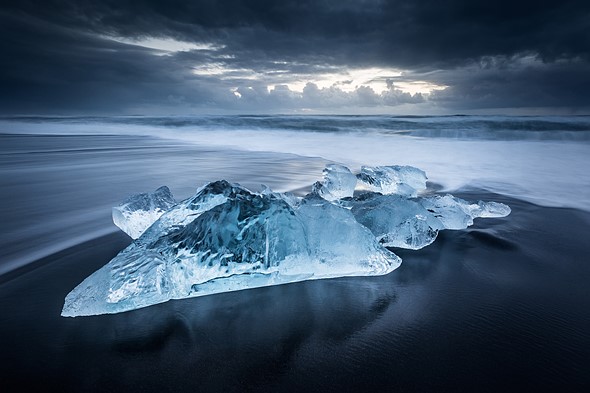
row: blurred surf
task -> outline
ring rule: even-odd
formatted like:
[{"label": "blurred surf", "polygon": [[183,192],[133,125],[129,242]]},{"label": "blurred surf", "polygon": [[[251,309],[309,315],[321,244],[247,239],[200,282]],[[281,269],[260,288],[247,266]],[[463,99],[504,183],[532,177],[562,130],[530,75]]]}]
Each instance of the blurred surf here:
[{"label": "blurred surf", "polygon": [[123,117],[12,117],[0,119],[0,178],[3,192],[0,207],[2,236],[0,240],[1,274],[88,239],[115,230],[110,218],[110,208],[131,194],[153,190],[166,183],[179,198],[190,196],[197,187],[208,181],[226,179],[256,190],[262,182],[278,191],[307,190],[327,162],[340,162],[357,171],[361,164],[380,165],[403,164],[421,168],[440,184],[431,186],[444,191],[477,187],[543,205],[590,210],[590,116],[557,117],[455,116],[440,117],[346,116],[222,116],[154,117],[127,116]]}]

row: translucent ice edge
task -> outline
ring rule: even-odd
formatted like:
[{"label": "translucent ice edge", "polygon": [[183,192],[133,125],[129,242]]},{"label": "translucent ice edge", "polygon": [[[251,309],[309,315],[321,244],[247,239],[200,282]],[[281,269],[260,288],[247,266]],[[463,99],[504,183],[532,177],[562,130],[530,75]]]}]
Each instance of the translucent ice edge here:
[{"label": "translucent ice edge", "polygon": [[310,193],[302,198],[289,194],[274,193],[269,188],[257,194],[237,184],[222,180],[209,183],[199,188],[194,196],[177,203],[167,187],[161,187],[153,193],[133,195],[112,210],[115,224],[136,240],[107,264],[87,278],[67,295],[61,315],[71,317],[123,312],[175,299],[309,280],[349,276],[386,275],[401,265],[401,259],[386,247],[419,249],[432,243],[441,229],[466,229],[477,217],[504,217],[510,213],[509,206],[494,202],[471,203],[450,195],[417,196],[426,189],[426,174],[418,168],[403,166],[362,167],[357,175],[342,165],[332,164],[325,167],[323,180],[314,184]]}]

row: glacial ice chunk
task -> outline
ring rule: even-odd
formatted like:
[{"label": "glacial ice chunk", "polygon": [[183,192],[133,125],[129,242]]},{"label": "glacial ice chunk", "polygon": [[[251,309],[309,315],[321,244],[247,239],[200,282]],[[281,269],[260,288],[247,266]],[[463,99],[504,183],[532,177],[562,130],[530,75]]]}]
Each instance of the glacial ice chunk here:
[{"label": "glacial ice chunk", "polygon": [[347,167],[337,164],[328,164],[323,171],[324,178],[322,182],[316,182],[313,187],[313,191],[326,200],[332,201],[348,197],[352,197],[357,183],[357,178]]},{"label": "glacial ice chunk", "polygon": [[[312,192],[303,198],[274,192],[268,188],[259,193],[254,193],[239,185],[222,180],[208,183],[198,189],[193,196],[176,204],[168,188],[162,187],[153,193],[132,196],[113,210],[113,220],[121,229],[137,239],[107,264],[87,278],[66,296],[62,316],[76,316],[123,312],[170,300],[300,281],[345,276],[385,275],[400,266],[401,259],[385,247],[419,249],[432,243],[440,230],[467,228],[477,217],[504,217],[510,213],[510,207],[496,202],[469,202],[451,195],[431,195],[416,197],[426,187],[426,174],[419,169],[407,166],[363,167],[357,177],[345,166],[330,164],[324,171],[324,180],[313,185]],[[354,195],[357,179],[373,190]]]},{"label": "glacial ice chunk", "polygon": [[136,239],[164,213],[177,203],[176,202],[168,187],[164,186],[151,193],[143,193],[130,196],[122,203],[118,206],[112,208],[112,217],[115,225],[128,234],[131,238]]},{"label": "glacial ice chunk", "polygon": [[436,239],[439,230],[444,228],[443,224],[417,201],[412,199],[408,199],[400,195],[384,195],[373,193],[365,193],[347,203],[351,207],[351,211],[357,221],[370,229],[380,243],[388,247],[396,247],[417,250],[430,244]]},{"label": "glacial ice chunk", "polygon": [[[195,197],[180,204],[186,207],[195,201],[209,200],[204,195],[223,195],[226,200],[197,215],[193,220],[183,225],[162,225],[164,235],[156,237],[147,232],[107,264],[78,285],[66,298],[62,316],[90,315],[121,312],[151,305],[169,300],[298,281],[333,277],[387,274],[399,266],[401,259],[380,245],[368,229],[358,223],[349,211],[311,194],[295,208],[276,193],[256,194],[226,182],[216,182],[204,187],[215,192],[199,193]],[[158,222],[150,227],[150,232],[159,226]]]},{"label": "glacial ice chunk", "polygon": [[443,196],[437,195],[420,198],[407,198],[400,195],[384,195],[368,192],[343,202],[344,206],[349,207],[356,220],[371,230],[381,244],[388,247],[394,247],[410,249],[420,249],[434,242],[440,230],[447,229],[457,230],[466,228],[472,225],[475,218],[484,217],[488,218],[507,216],[510,212],[510,208],[503,204],[495,202],[485,202],[471,203],[448,194]]},{"label": "glacial ice chunk", "polygon": [[379,192],[383,194],[396,194],[411,197],[415,197],[419,191],[425,190],[427,178],[425,172],[417,168],[410,166],[401,166],[396,165],[392,166],[378,166],[374,167],[366,166],[361,166],[361,172],[356,176],[370,191]]}]

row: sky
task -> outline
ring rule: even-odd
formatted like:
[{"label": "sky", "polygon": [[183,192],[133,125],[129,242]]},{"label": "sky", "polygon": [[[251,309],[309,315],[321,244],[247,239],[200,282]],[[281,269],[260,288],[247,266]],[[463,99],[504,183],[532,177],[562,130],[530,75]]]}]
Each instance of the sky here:
[{"label": "sky", "polygon": [[590,114],[590,1],[501,0],[489,1],[459,0],[257,0],[131,1],[121,0],[4,1],[0,8],[0,115],[167,115],[251,113],[338,114]]}]

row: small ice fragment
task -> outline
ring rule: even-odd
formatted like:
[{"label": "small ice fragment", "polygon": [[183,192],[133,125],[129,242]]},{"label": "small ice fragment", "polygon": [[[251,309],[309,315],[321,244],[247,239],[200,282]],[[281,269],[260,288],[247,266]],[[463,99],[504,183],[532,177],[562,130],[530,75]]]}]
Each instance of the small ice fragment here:
[{"label": "small ice fragment", "polygon": [[480,201],[477,203],[471,203],[448,194],[443,196],[438,195],[418,199],[421,205],[441,221],[445,229],[464,229],[473,224],[473,219],[481,217],[489,218],[494,217],[502,217],[507,216],[510,212],[510,208],[503,204],[495,202],[486,202]]},{"label": "small ice fragment", "polygon": [[348,197],[352,197],[356,186],[357,180],[356,176],[345,166],[337,164],[328,164],[323,171],[324,178],[322,182],[317,182],[314,184],[312,192],[314,192],[326,200],[332,201]]},{"label": "small ice fragment", "polygon": [[466,201],[448,194],[447,195],[441,196],[437,195],[420,199],[421,205],[439,219],[446,229],[463,229],[473,224],[473,218],[472,211],[479,205],[475,204],[471,204]]},{"label": "small ice fragment", "polygon": [[477,205],[478,205],[478,209],[473,211],[474,217],[489,218],[495,218],[504,217],[508,216],[511,212],[510,207],[504,204],[497,202],[492,201],[488,202],[479,201]]},{"label": "small ice fragment", "polygon": [[112,208],[112,217],[115,225],[128,234],[131,238],[136,239],[164,213],[177,203],[176,202],[167,186],[162,186],[152,193],[143,193],[130,196],[122,203],[118,206]]},{"label": "small ice fragment", "polygon": [[383,194],[395,194],[409,197],[413,197],[417,196],[418,192],[426,189],[426,184],[427,178],[425,172],[417,168],[410,166],[401,166],[395,165],[393,166],[375,166],[377,167],[361,166],[361,172],[356,176],[370,191],[379,192]]}]

